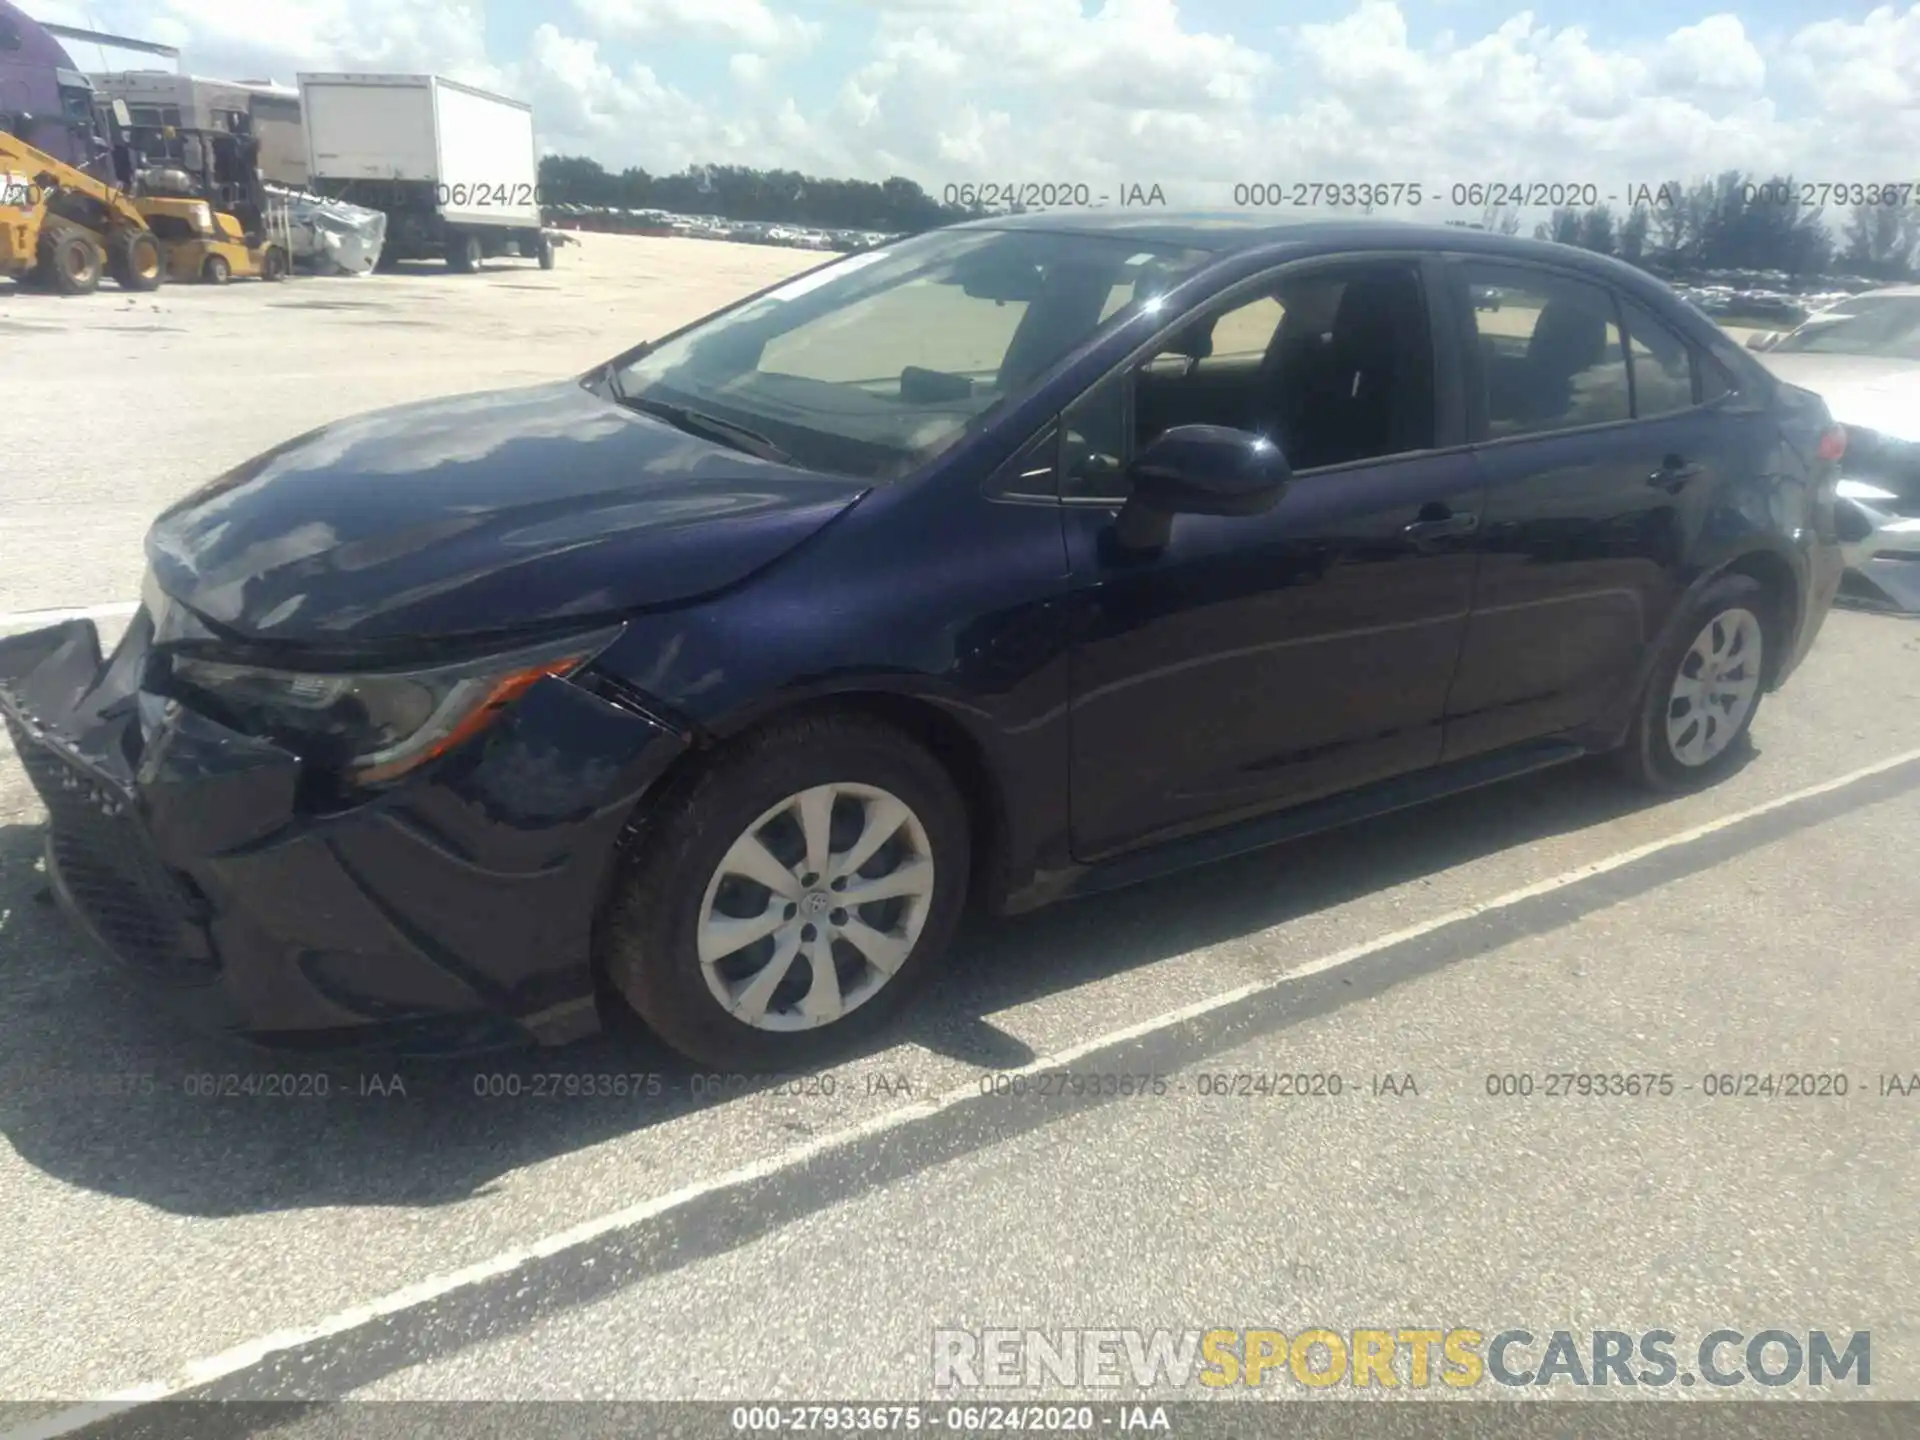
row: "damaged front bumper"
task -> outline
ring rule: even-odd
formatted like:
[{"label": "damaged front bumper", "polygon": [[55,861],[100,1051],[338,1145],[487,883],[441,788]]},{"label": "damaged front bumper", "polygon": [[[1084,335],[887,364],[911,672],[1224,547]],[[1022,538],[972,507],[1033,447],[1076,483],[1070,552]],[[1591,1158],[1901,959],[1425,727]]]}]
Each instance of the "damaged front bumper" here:
[{"label": "damaged front bumper", "polygon": [[416,1051],[469,1048],[526,1039],[563,1043],[599,1026],[591,959],[593,920],[619,839],[646,792],[688,743],[666,723],[566,679],[539,682],[489,731],[390,790],[350,808],[327,811],[305,803],[301,760],[282,748],[231,729],[142,685],[152,653],[153,625],[143,608],[108,660],[92,621],[75,621],[0,641],[0,717],[48,814],[46,865],[54,895],[93,941],[193,1022],[274,1044],[394,1043]]}]

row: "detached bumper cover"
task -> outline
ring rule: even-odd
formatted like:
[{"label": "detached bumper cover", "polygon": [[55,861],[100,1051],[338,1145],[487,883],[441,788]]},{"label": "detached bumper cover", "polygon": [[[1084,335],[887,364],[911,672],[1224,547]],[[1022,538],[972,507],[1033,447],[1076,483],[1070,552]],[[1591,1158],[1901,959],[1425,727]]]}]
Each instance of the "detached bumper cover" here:
[{"label": "detached bumper cover", "polygon": [[1920,614],[1920,502],[1874,502],[1844,497],[1836,504],[1836,516],[1842,535],[1847,574],[1840,593],[1842,601],[1866,608]]},{"label": "detached bumper cover", "polygon": [[598,1027],[590,959],[593,918],[617,840],[644,792],[685,748],[686,740],[663,724],[556,678],[540,682],[483,736],[381,796],[344,812],[318,813],[303,805],[299,759],[141,688],[153,632],[142,611],[111,659],[103,661],[94,624],[83,620],[0,641],[0,718],[48,812],[48,870],[56,894],[85,931],[134,974],[200,1023],[285,1045],[393,1038],[423,1048],[462,1047],[526,1037],[559,1043]]}]

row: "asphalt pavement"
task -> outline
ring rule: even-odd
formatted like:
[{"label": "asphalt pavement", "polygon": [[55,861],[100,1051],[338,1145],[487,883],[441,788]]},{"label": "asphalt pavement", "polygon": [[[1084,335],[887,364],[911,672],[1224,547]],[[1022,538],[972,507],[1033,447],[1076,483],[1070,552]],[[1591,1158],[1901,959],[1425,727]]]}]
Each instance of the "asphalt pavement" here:
[{"label": "asphalt pavement", "polygon": [[[1711,1330],[1872,1333],[1872,1387],[1834,1386],[1846,1398],[1920,1400],[1913,1209],[1920,1105],[1913,858],[1920,822],[1920,628],[1900,619],[1837,612],[1799,676],[1762,706],[1748,763],[1711,792],[1654,803],[1586,763],[1109,896],[969,928],[939,983],[888,1046],[813,1076],[750,1081],[695,1074],[630,1027],[567,1050],[428,1065],[272,1058],[177,1029],[82,948],[42,892],[40,809],[11,754],[0,758],[0,1302],[0,1422],[72,1429],[81,1399],[953,1401],[936,1376],[937,1332],[1498,1330],[1675,1332],[1687,1347]],[[123,479],[101,556],[65,538],[67,560],[9,580],[9,613],[129,601],[124,532],[163,495]],[[1186,1398],[1192,1387],[1040,1384],[958,1392],[963,1399]],[[291,1433],[366,1433],[352,1403],[288,1417]],[[1748,1398],[1757,1388],[1676,1382],[1670,1395]],[[15,498],[51,527],[50,495],[0,495],[10,528]],[[1726,1096],[1719,1077],[1807,1077]],[[211,411],[178,432],[232,448]]]}]

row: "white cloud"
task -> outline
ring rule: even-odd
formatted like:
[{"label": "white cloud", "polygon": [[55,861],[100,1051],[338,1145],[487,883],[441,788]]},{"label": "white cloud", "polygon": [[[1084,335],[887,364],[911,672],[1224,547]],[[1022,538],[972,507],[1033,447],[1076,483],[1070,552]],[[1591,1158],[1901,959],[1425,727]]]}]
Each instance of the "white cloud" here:
[{"label": "white cloud", "polygon": [[1766,61],[1748,37],[1738,16],[1718,13],[1696,24],[1673,31],[1662,44],[1652,70],[1654,80],[1668,93],[1750,95],[1759,92],[1766,82]]},{"label": "white cloud", "polygon": [[574,0],[574,7],[595,34],[612,39],[671,37],[723,44],[757,52],[803,52],[820,36],[822,25],[771,8],[761,0]]},{"label": "white cloud", "polygon": [[482,0],[249,0],[241,12],[225,0],[65,0],[31,7],[41,18],[56,19],[56,9],[74,16],[61,22],[182,47],[186,67],[198,73],[234,78],[270,77],[289,84],[297,70],[360,69],[395,71],[433,71],[481,85],[498,84],[505,68],[489,57]]},{"label": "white cloud", "polygon": [[[578,0],[539,26],[519,55],[489,42],[482,0],[256,0],[240,27],[227,0],[43,0],[40,11],[182,45],[192,69],[234,75],[351,67],[438,70],[531,99],[545,146],[662,173],[702,160],[875,177],[908,173],[932,189],[966,179],[1163,183],[1173,199],[1221,200],[1235,181],[1320,179],[1654,181],[1734,168],[1814,179],[1903,179],[1920,144],[1920,2],[1765,35],[1734,12],[1677,15],[1668,33],[1631,44],[1601,40],[1586,26],[1554,27],[1518,7],[1497,25],[1468,26],[1457,9],[1447,33],[1417,42],[1396,0],[1358,0],[1333,22],[1215,34],[1195,24],[1176,0],[905,0],[797,11],[818,0]],[[659,40],[718,45],[727,73],[717,84],[682,85],[657,58]]]},{"label": "white cloud", "polygon": [[1917,3],[1903,13],[1891,6],[1878,8],[1857,24],[1832,19],[1805,26],[1785,50],[1779,68],[1823,107],[1823,137],[1833,149],[1844,145],[1867,146],[1867,153],[1898,170],[1920,142],[1920,7]]}]

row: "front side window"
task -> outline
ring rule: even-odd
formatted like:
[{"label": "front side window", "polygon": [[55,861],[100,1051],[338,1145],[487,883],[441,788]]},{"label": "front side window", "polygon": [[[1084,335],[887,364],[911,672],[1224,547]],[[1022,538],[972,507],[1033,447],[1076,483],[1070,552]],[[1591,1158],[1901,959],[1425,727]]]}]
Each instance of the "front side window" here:
[{"label": "front side window", "polygon": [[1060,470],[1063,497],[1104,502],[1125,499],[1127,466],[1140,449],[1171,426],[1194,424],[1220,425],[1262,434],[1280,446],[1296,472],[1323,469],[1432,448],[1435,438],[1435,403],[1426,300],[1417,269],[1408,263],[1313,268],[1282,276],[1268,290],[1202,311],[1177,327],[1153,354],[1093,387],[1062,416]]},{"label": "front side window", "polygon": [[1633,383],[1634,414],[1641,419],[1689,409],[1695,404],[1694,356],[1690,346],[1638,304],[1622,297],[1621,310],[1625,323]]},{"label": "front side window", "polygon": [[64,118],[70,122],[92,125],[93,98],[90,90],[64,85],[58,90]]},{"label": "front side window", "polygon": [[1627,363],[1612,295],[1599,286],[1517,267],[1469,263],[1465,268],[1468,286],[1496,288],[1500,295],[1499,308],[1472,309],[1483,392],[1487,435],[1490,440],[1631,419]]},{"label": "front side window", "polygon": [[802,465],[876,479],[892,478],[923,464],[975,429],[996,406],[1021,395],[1047,370],[1107,325],[1123,323],[1136,308],[1212,257],[1206,252],[1143,244],[1131,239],[1063,233],[966,229],[934,232],[812,272],[658,346],[621,370],[616,378],[620,398],[640,409],[669,406],[750,430]]}]

